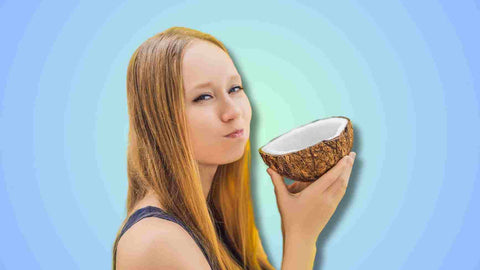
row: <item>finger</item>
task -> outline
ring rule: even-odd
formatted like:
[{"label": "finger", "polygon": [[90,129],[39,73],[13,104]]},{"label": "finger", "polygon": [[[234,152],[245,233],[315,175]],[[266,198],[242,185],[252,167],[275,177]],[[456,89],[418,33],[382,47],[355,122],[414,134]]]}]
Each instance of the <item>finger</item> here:
[{"label": "finger", "polygon": [[342,194],[345,192],[348,186],[349,181],[354,162],[354,159],[351,159],[350,164],[341,174],[337,180],[332,183],[325,191],[327,193],[333,193],[335,194],[339,192]]},{"label": "finger", "polygon": [[349,165],[349,158],[353,158],[355,156],[354,152],[350,152],[350,154],[343,157],[335,166],[330,169],[318,179],[312,183],[308,189],[306,189],[306,191],[311,192],[318,194],[325,191],[342,173]]},{"label": "finger", "polygon": [[279,197],[283,198],[284,195],[288,194],[289,190],[288,192],[287,187],[284,181],[283,177],[274,170],[272,168],[268,168],[267,171],[267,172],[270,176],[274,185],[275,192],[277,195],[277,197]]}]

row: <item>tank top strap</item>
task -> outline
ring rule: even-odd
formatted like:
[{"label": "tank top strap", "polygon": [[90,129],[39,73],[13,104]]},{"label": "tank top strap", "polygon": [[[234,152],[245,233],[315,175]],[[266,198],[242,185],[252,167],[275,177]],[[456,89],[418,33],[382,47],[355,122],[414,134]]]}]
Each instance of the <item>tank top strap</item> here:
[{"label": "tank top strap", "polygon": [[135,211],[129,218],[122,229],[120,237],[132,226],[139,221],[144,218],[151,217],[155,217],[168,220],[176,223],[182,226],[191,236],[195,241],[199,247],[200,247],[210,266],[213,269],[212,263],[206,252],[204,247],[194,233],[180,220],[169,214],[162,209],[154,206],[146,206]]}]

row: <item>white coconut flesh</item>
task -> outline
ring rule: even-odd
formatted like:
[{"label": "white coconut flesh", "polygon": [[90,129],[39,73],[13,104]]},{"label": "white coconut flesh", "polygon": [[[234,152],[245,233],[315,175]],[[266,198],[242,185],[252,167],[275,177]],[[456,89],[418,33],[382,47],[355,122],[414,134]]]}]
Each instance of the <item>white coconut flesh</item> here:
[{"label": "white coconut flesh", "polygon": [[333,117],[331,118],[323,119],[298,127],[276,138],[263,147],[262,146],[262,151],[274,155],[280,155],[298,151],[307,148],[325,140],[329,140],[338,136],[345,128],[348,122],[348,120],[344,118],[337,118]]}]

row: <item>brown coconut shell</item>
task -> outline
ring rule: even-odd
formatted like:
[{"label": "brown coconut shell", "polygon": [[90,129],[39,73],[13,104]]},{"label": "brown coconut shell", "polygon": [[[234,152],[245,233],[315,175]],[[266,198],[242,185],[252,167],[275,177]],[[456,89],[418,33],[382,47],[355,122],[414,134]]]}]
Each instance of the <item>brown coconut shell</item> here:
[{"label": "brown coconut shell", "polygon": [[[346,125],[342,132],[337,136],[328,140],[323,140],[316,144],[300,150],[280,155],[275,155],[262,151],[262,148],[268,144],[268,143],[258,149],[259,152],[265,164],[281,175],[295,181],[311,182],[316,180],[336,164],[340,159],[349,154],[353,146],[354,138],[353,128],[350,119],[344,116],[334,116],[316,120],[309,123],[306,125],[319,121],[331,118],[344,118],[348,120]],[[286,133],[274,138],[269,143],[286,134]]]}]

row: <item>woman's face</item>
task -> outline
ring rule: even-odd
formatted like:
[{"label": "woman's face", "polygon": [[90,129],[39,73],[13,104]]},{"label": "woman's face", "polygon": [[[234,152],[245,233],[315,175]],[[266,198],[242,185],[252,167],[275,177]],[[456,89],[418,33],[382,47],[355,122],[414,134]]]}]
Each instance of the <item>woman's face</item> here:
[{"label": "woman's face", "polygon": [[[251,108],[247,95],[243,90],[242,80],[231,59],[222,49],[211,43],[204,41],[194,41],[186,50],[183,60],[183,79],[185,94],[186,113],[189,131],[192,142],[195,158],[201,164],[219,165],[233,162],[241,158],[244,152],[244,148],[249,137],[250,130]],[[229,138],[224,136],[237,129],[243,129],[243,136],[238,138]]]}]

